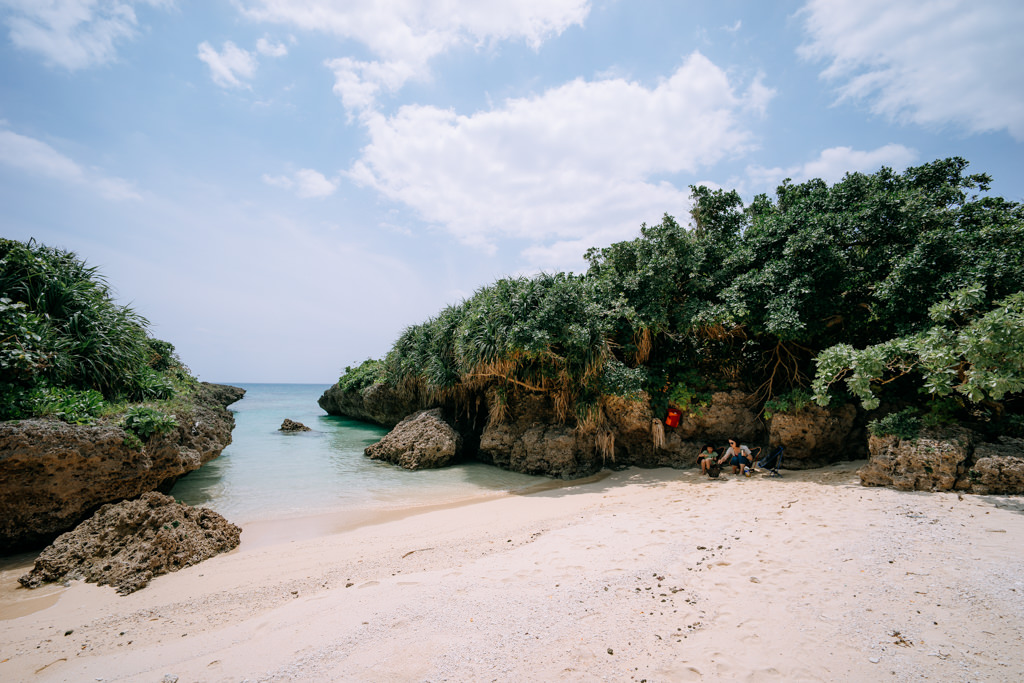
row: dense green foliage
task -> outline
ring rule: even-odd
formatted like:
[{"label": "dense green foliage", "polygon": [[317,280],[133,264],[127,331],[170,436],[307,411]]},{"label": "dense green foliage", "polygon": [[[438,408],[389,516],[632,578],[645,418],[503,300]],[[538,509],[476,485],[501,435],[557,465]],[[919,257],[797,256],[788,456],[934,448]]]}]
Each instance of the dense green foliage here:
[{"label": "dense green foliage", "polygon": [[129,307],[116,304],[106,283],[96,270],[70,252],[43,245],[0,239],[0,420],[50,414],[70,422],[89,422],[102,412],[104,401],[167,399],[175,393],[175,386],[194,382],[169,343],[147,336],[148,322]]},{"label": "dense green foliage", "polygon": [[966,173],[967,162],[953,157],[896,173],[886,167],[871,175],[853,173],[831,187],[821,180],[781,184],[774,199],[760,194],[746,207],[738,193],[693,186],[692,222],[685,228],[668,215],[658,225],[642,226],[639,238],[588,251],[589,271],[584,275],[561,274],[500,280],[422,324],[406,329],[384,361],[384,379],[394,385],[461,400],[489,391],[498,408],[516,392],[550,393],[561,417],[588,420],[605,397],[648,394],[657,410],[670,405],[695,412],[713,389],[730,384],[756,393],[772,412],[807,405],[812,378],[819,403],[839,388],[873,408],[884,397],[903,404],[956,393],[964,405],[1018,399],[1023,388],[1021,290],[1024,279],[1024,209],[1018,204],[986,195],[990,178]]},{"label": "dense green foliage", "polygon": [[127,411],[119,424],[125,432],[135,437],[133,440],[130,436],[127,441],[131,445],[138,445],[149,440],[152,436],[162,434],[177,428],[179,425],[175,416],[164,413],[156,409],[146,406],[136,406]]},{"label": "dense green foliage", "polygon": [[917,411],[913,408],[907,408],[900,411],[891,413],[883,417],[872,420],[868,425],[870,432],[876,436],[892,435],[902,439],[912,439],[918,436],[921,426],[921,421]]},{"label": "dense green foliage", "polygon": [[343,373],[339,379],[338,383],[341,388],[350,391],[357,391],[380,381],[384,378],[383,373],[383,362],[373,359],[368,359],[356,367],[346,366]]}]

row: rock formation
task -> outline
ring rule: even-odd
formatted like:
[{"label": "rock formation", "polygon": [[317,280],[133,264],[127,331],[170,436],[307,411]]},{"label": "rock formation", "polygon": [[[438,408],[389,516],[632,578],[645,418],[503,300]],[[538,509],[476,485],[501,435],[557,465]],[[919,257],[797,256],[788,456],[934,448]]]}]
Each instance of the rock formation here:
[{"label": "rock formation", "polygon": [[842,460],[852,460],[866,457],[866,433],[863,426],[857,425],[858,410],[851,404],[846,404],[834,409],[827,409],[811,404],[794,413],[777,413],[770,419],[769,434],[769,448],[773,449],[781,444],[785,446],[784,465],[790,469],[802,469],[818,467]]},{"label": "rock formation", "polygon": [[972,434],[964,430],[943,432],[926,432],[916,439],[901,439],[895,436],[869,436],[870,457],[868,464],[859,471],[862,484],[870,486],[889,486],[902,490],[953,490],[966,473],[973,448]]},{"label": "rock formation", "polygon": [[1024,494],[1024,440],[1000,436],[996,442],[984,442],[976,435],[963,428],[951,428],[941,431],[927,431],[915,439],[900,439],[894,436],[870,436],[869,441],[869,463],[858,472],[864,485],[889,486],[904,490],[962,491],[981,494]]},{"label": "rock formation", "polygon": [[[861,472],[862,483],[911,490],[959,490],[983,493],[1024,493],[1024,441],[1004,438],[1000,444],[986,444],[964,430],[902,441],[893,437],[866,437],[865,416],[850,403],[830,410],[811,404],[794,413],[775,413],[767,426],[759,419],[757,400],[749,394],[735,389],[713,393],[711,401],[699,414],[685,415],[676,429],[665,427],[644,394],[637,400],[607,397],[595,427],[559,423],[550,397],[542,394],[527,395],[505,406],[503,420],[492,419],[486,399],[480,395],[471,409],[431,405],[429,422],[425,417],[388,435],[381,443],[366,449],[367,455],[412,468],[438,467],[458,459],[473,458],[513,471],[570,479],[591,475],[606,467],[619,468],[628,466],[685,468],[693,466],[703,443],[724,446],[730,438],[738,438],[749,446],[786,446],[783,464],[788,470],[817,467],[840,461],[871,457]],[[389,426],[424,408],[425,400],[400,396],[386,385],[377,384],[357,392],[345,392],[336,385],[319,400],[328,412]],[[444,433],[444,447],[430,445],[430,455],[425,458],[433,432]],[[460,448],[453,447],[454,435],[462,437]]]},{"label": "rock formation", "polygon": [[283,422],[278,431],[293,432],[301,432],[312,431],[311,429],[302,423],[286,418]]},{"label": "rock formation", "polygon": [[401,395],[388,385],[378,382],[359,391],[347,391],[336,384],[327,390],[318,401],[319,406],[330,415],[342,416],[370,422],[386,428],[393,428],[407,416],[419,410],[436,407],[414,395],[410,396]]},{"label": "rock formation", "polygon": [[225,407],[245,394],[243,389],[203,383],[197,391],[194,404],[175,412],[179,427],[167,433],[154,436],[139,451],[125,444],[125,432],[114,422],[102,422],[92,426],[71,425],[51,419],[0,422],[0,552],[41,545],[85,519],[102,504],[133,498],[153,489],[169,490],[176,479],[218,456],[230,442],[235,418]]},{"label": "rock formation", "polygon": [[1003,436],[995,443],[980,443],[975,448],[974,454],[975,462],[969,473],[972,492],[983,494],[1024,494],[1024,439],[1011,438]]},{"label": "rock formation", "polygon": [[239,544],[241,529],[211,510],[176,503],[172,497],[150,491],[137,500],[104,505],[91,517],[71,531],[61,535],[41,553],[31,571],[18,579],[24,587],[33,588],[44,583],[79,579],[115,587],[120,594],[127,594],[146,586],[153,577],[196,564],[219,553],[233,549]]},{"label": "rock formation", "polygon": [[458,432],[444,420],[440,409],[430,409],[417,412],[405,418],[388,434],[379,442],[365,449],[365,455],[373,459],[382,460],[412,470],[444,467],[453,463],[460,457],[462,449],[462,439]]}]

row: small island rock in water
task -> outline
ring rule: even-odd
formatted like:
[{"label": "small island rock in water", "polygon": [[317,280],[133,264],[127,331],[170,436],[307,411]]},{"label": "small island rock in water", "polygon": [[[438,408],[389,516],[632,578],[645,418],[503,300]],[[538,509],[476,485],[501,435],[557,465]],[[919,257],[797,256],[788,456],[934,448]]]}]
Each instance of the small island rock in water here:
[{"label": "small island rock in water", "polygon": [[310,428],[299,422],[286,418],[279,429],[279,431],[292,432],[298,432],[311,431]]}]

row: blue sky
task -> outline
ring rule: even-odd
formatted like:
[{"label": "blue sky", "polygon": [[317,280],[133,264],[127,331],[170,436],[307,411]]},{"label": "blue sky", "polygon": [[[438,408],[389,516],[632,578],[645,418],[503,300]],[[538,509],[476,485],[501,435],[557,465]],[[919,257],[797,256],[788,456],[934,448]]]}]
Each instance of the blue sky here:
[{"label": "blue sky", "polygon": [[452,0],[0,0],[0,235],[68,248],[100,268],[120,298],[151,320],[153,334],[172,343],[201,380],[233,382],[334,382],[342,368],[385,353],[402,330],[504,275],[551,270],[584,271],[584,250],[636,236],[640,225],[670,213],[686,223],[691,183],[737,189],[748,199],[787,178],[839,180],[845,172],[904,167],[959,154],[994,178],[993,193],[1024,201],[1024,7],[1018,0],[822,0],[763,2],[529,0],[501,3]]}]

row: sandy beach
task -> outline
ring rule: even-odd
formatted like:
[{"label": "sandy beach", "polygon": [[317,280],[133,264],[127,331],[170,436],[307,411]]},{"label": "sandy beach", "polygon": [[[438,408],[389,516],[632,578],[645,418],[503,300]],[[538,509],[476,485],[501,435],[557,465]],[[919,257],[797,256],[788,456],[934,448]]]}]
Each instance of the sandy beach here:
[{"label": "sandy beach", "polygon": [[123,598],[108,587],[80,583],[31,591],[14,587],[22,568],[7,565],[0,576],[0,680],[7,681],[690,681],[1015,681],[1024,676],[1024,498],[905,492],[860,486],[855,471],[862,463],[843,463],[819,470],[785,473],[781,479],[730,477],[710,481],[695,470],[627,470],[590,482],[425,511],[406,511],[353,528],[335,530],[324,518],[287,541],[287,523],[246,530],[239,550],[153,581],[149,587]]}]

